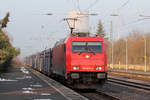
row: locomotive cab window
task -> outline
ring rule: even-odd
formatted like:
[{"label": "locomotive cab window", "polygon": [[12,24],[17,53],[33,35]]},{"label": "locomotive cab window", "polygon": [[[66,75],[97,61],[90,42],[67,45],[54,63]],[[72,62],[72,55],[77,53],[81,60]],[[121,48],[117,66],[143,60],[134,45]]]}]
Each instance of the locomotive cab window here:
[{"label": "locomotive cab window", "polygon": [[72,44],[72,52],[87,52],[92,53],[90,52],[97,53],[101,53],[102,51],[102,42],[98,41],[93,41],[95,42],[91,41],[93,42],[89,41],[73,41]]}]

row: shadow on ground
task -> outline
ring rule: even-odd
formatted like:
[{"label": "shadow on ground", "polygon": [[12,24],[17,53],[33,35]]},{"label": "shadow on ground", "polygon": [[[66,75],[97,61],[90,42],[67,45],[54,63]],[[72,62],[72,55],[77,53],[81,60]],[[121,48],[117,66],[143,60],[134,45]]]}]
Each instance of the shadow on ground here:
[{"label": "shadow on ground", "polygon": [[7,66],[0,66],[0,76],[5,73],[11,72],[10,71],[12,67],[11,65]]}]

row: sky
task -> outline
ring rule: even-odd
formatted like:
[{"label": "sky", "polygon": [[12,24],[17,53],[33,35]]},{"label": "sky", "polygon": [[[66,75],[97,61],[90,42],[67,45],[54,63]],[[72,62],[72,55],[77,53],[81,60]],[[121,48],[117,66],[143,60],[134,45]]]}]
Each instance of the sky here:
[{"label": "sky", "polygon": [[[89,24],[90,28],[89,29],[91,33],[95,33],[97,28],[98,21],[101,20],[103,24],[106,33],[109,38],[110,28],[110,21],[112,21],[113,25],[113,29],[114,39],[117,39],[117,32],[118,16],[110,16],[111,14],[115,14],[120,13],[120,37],[122,38],[128,36],[131,31],[135,30],[139,30],[145,32],[149,32],[150,30],[149,26],[150,26],[150,19],[138,21],[143,18],[139,17],[140,14],[150,16],[150,12],[149,8],[150,2],[149,0],[129,0],[129,2],[124,6],[123,6],[128,0],[0,0],[1,4],[0,9],[0,19],[4,17],[7,12],[10,12],[10,23],[9,21],[8,26],[5,30],[8,34],[12,40],[13,47],[20,48],[21,52],[20,58],[39,52],[54,45],[56,41],[67,36],[69,34],[67,30],[68,26],[66,22],[62,20],[67,17],[67,12],[73,10],[78,10],[87,11],[90,13],[95,13],[99,15],[95,16],[89,16]],[[50,13],[54,14],[50,16],[43,14],[47,14],[45,13]]]}]

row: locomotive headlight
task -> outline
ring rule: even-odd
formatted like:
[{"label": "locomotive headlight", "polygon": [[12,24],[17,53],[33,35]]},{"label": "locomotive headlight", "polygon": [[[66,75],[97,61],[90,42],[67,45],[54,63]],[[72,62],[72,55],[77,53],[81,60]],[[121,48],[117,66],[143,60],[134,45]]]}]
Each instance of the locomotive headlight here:
[{"label": "locomotive headlight", "polygon": [[89,55],[85,55],[85,59],[86,57],[87,59],[91,57]]},{"label": "locomotive headlight", "polygon": [[74,70],[76,70],[78,68],[74,66],[73,69]]},{"label": "locomotive headlight", "polygon": [[96,67],[96,70],[102,70],[102,67]]},{"label": "locomotive headlight", "polygon": [[79,70],[79,67],[78,66],[74,66],[73,69],[74,70]]}]

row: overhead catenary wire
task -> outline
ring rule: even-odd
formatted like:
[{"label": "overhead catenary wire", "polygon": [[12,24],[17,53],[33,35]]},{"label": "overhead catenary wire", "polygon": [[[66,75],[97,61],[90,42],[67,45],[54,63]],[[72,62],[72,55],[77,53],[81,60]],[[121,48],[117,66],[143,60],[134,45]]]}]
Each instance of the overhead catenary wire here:
[{"label": "overhead catenary wire", "polygon": [[124,26],[128,26],[134,24],[136,24],[144,20],[149,20],[150,18],[150,16],[140,15],[139,14],[140,18],[141,16],[142,18],[137,19],[129,23],[124,25]]},{"label": "overhead catenary wire", "polygon": [[96,3],[100,0],[96,0],[88,6],[85,10],[88,10],[96,4],[98,4]]},{"label": "overhead catenary wire", "polygon": [[[135,24],[143,20],[145,20],[145,19],[150,19],[150,18],[149,18],[147,16],[145,17],[145,15],[142,15],[136,12],[136,13],[128,14],[128,16],[137,15],[138,16],[139,15],[139,17],[143,17],[143,18],[140,19],[139,18],[136,18],[136,19],[134,18],[134,20],[130,22],[122,24],[124,27],[121,28],[123,28],[132,25],[132,24]],[[144,17],[143,16],[144,16]]]},{"label": "overhead catenary wire", "polygon": [[150,19],[150,18],[141,18],[143,19],[138,19],[139,21],[146,20]]},{"label": "overhead catenary wire", "polygon": [[132,27],[130,26],[135,24],[135,25],[140,24],[140,22],[144,21],[142,20],[146,20],[150,19],[150,18],[147,18],[143,17],[145,18],[141,19],[138,18],[134,20],[123,25],[123,27],[121,27],[121,31],[128,31],[127,28],[128,27]]},{"label": "overhead catenary wire", "polygon": [[[131,25],[134,25],[134,24],[137,25],[137,24],[140,24],[140,23],[143,20],[138,19],[128,23],[129,23],[124,25],[124,27],[121,28],[122,30],[121,31],[129,31],[127,30],[127,27],[131,27]],[[144,20],[144,19],[143,19]]]},{"label": "overhead catenary wire", "polygon": [[119,10],[126,6],[129,2],[131,0],[128,0],[124,3],[118,8]]},{"label": "overhead catenary wire", "polygon": [[139,16],[141,17],[150,18],[150,16],[140,14]]}]

